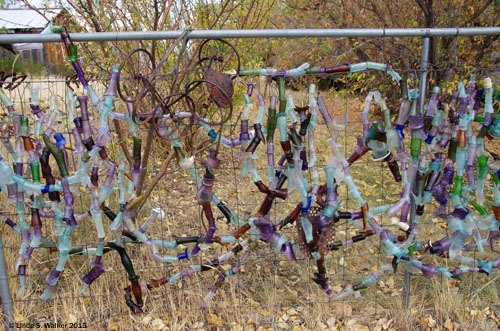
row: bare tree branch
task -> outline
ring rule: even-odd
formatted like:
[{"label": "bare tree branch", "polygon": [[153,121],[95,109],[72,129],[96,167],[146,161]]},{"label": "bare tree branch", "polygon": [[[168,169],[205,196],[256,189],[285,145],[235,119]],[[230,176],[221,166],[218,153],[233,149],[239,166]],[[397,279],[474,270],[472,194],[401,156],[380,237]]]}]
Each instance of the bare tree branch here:
[{"label": "bare tree branch", "polygon": [[50,20],[42,11],[37,8],[36,8],[30,4],[28,0],[23,0],[23,2],[26,6],[27,7],[35,11],[44,18],[48,22],[50,22]]}]

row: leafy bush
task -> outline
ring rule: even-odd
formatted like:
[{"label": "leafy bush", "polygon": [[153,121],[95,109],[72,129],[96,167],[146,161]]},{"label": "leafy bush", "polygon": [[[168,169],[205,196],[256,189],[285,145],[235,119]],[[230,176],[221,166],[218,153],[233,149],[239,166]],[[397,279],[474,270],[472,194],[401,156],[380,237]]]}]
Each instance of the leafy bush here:
[{"label": "leafy bush", "polygon": [[62,63],[54,63],[56,64],[48,63],[37,63],[25,58],[19,57],[15,61],[16,55],[10,55],[5,57],[0,58],[0,70],[9,73],[12,71],[12,66],[15,60],[14,68],[13,71],[19,74],[26,74],[34,76],[40,76],[48,74],[65,76],[74,72],[72,67],[66,64]]},{"label": "leafy bush", "polygon": [[[4,57],[0,58],[0,70],[7,72],[11,72],[12,70],[17,73],[22,73],[31,75],[36,76],[40,76],[46,73],[46,69],[44,64],[40,63],[36,63],[27,59],[18,57],[16,61],[16,56],[11,55]],[[12,67],[14,63],[14,68]]]},{"label": "leafy bush", "polygon": [[74,73],[74,69],[69,65],[62,63],[56,63],[52,64],[48,64],[48,69],[51,74],[65,76],[69,75]]}]

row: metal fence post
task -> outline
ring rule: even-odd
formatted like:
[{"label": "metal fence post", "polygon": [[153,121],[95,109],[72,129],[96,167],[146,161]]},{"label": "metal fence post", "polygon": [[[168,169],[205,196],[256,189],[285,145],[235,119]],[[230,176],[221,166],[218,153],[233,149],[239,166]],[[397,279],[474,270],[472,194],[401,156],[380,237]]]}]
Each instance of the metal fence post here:
[{"label": "metal fence post", "polygon": [[425,99],[426,92],[427,78],[428,61],[429,53],[430,38],[425,36],[422,40],[421,66],[420,76],[419,95],[419,111],[421,116],[423,116]]},{"label": "metal fence post", "polygon": [[404,276],[403,296],[403,304],[405,309],[408,309],[409,307],[409,301],[411,292],[410,291],[410,278],[411,274],[405,269]]},{"label": "metal fence post", "polygon": [[[427,81],[427,75],[428,61],[430,38],[425,36],[422,40],[421,67],[420,75],[419,94],[419,115],[423,117],[425,100]],[[410,287],[411,276],[409,272],[405,269],[404,277],[403,298],[403,304],[406,309],[410,308],[409,307],[410,299],[411,292]],[[416,214],[416,205],[413,196],[411,198],[410,217],[410,221],[413,220]],[[413,183],[413,187],[415,190],[415,183]]]},{"label": "metal fence post", "polygon": [[14,330],[14,328],[10,323],[14,323],[14,319],[12,303],[12,299],[9,286],[7,270],[3,248],[2,237],[0,232],[0,289],[4,314],[5,328],[7,330]]}]

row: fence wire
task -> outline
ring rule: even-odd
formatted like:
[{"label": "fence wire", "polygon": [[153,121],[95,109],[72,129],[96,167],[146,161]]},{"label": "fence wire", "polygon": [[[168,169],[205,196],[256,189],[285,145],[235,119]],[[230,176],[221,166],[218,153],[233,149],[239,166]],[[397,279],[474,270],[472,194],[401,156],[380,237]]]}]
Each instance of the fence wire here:
[{"label": "fence wire", "polygon": [[[360,297],[349,297],[339,301],[330,301],[311,280],[315,271],[314,263],[297,250],[297,263],[288,260],[265,243],[261,243],[242,267],[241,272],[228,279],[216,295],[206,311],[200,309],[201,300],[214,285],[221,270],[198,273],[173,285],[167,284],[159,288],[149,289],[145,286],[150,280],[188,268],[191,263],[200,264],[227,251],[228,247],[213,246],[204,258],[197,256],[192,261],[169,264],[159,264],[149,257],[149,252],[139,245],[129,244],[128,251],[144,290],[144,315],[132,315],[123,298],[123,289],[127,284],[127,275],[121,266],[118,255],[112,252],[104,255],[105,273],[92,284],[87,292],[80,292],[82,277],[90,271],[91,256],[72,256],[67,264],[54,299],[44,301],[39,298],[45,285],[45,277],[57,262],[57,252],[37,248],[27,270],[27,288],[21,296],[16,296],[18,284],[15,266],[19,248],[19,237],[2,224],[1,229],[16,322],[25,323],[85,323],[88,329],[139,330],[163,326],[171,330],[194,330],[218,326],[223,329],[254,328],[293,329],[297,324],[305,329],[332,328],[336,320],[353,319],[367,325],[380,318],[397,318],[397,314],[405,314],[403,299],[404,267],[391,274],[385,274],[380,284],[362,291]],[[203,235],[205,231],[199,217],[200,207],[194,199],[198,187],[189,177],[189,171],[170,166],[171,173],[161,179],[137,219],[145,219],[152,208],[161,208],[166,214],[165,221],[155,223],[149,233],[152,238],[169,240],[175,236]],[[498,269],[489,276],[472,273],[463,276],[461,281],[449,280],[441,276],[428,280],[419,275],[411,276],[410,309],[418,308],[422,315],[435,310],[435,305],[459,302],[459,310],[491,308],[499,312]],[[348,248],[330,252],[326,259],[330,286],[338,293],[346,286],[360,282],[364,276],[392,259],[380,251],[379,239],[375,236]],[[252,184],[250,176],[240,176],[240,156],[238,150],[222,148],[222,162],[213,191],[243,219],[247,219],[261,203],[263,196]],[[394,182],[386,166],[375,161],[367,154],[351,166],[353,177],[370,206],[399,201],[400,184]],[[343,153],[347,157],[353,152],[357,136],[363,132],[359,113],[366,93],[350,94],[329,89],[318,92],[326,99],[330,115],[346,118],[346,128],[338,139],[343,145]],[[68,130],[72,125],[68,120],[66,109],[66,86],[62,77],[50,75],[38,78],[31,77],[17,88],[11,96],[18,110],[31,119],[27,87],[42,86],[41,100],[47,105],[49,95],[60,96],[59,103],[63,115],[59,120],[59,126],[73,148],[74,142]],[[427,238],[440,239],[447,233],[445,219],[432,219],[433,205],[426,204],[425,213],[419,225],[419,239]],[[91,219],[80,224],[72,241],[73,247],[96,247],[98,239]],[[315,133],[318,155],[317,169],[327,166],[327,129],[320,119]],[[295,191],[286,201],[279,200],[274,203],[271,220],[277,221],[294,208],[300,198]],[[170,144],[155,144],[148,174],[158,173]],[[342,182],[339,188],[340,210],[354,211],[358,208]],[[356,234],[347,221],[336,224],[337,239],[348,239]],[[89,209],[90,197],[83,193],[75,201],[75,214],[81,214]],[[499,76],[500,66],[471,69],[479,74],[477,79]],[[234,228],[226,224],[221,214],[216,211],[218,234],[230,233]],[[261,145],[256,168],[264,179],[266,172],[264,150]],[[305,86],[301,91],[286,90],[295,96],[295,105],[302,105],[307,99]],[[44,221],[43,232],[47,239],[55,240],[54,228],[50,221]],[[420,68],[393,68],[401,74],[416,78]],[[238,111],[227,125],[226,131],[238,133]],[[376,220],[386,228],[397,231],[388,216],[383,215]],[[92,80],[98,96],[105,92],[105,80]],[[288,238],[296,239],[295,224],[280,231]],[[195,158],[199,173],[203,170],[202,162],[206,159],[207,152]],[[385,76],[379,74],[383,87],[396,88]],[[371,119],[381,119],[383,115],[372,106],[370,113]],[[464,62],[456,61],[452,70],[462,73]],[[430,256],[424,259],[444,265],[446,260]],[[345,77],[345,90],[359,84]],[[493,256],[473,251],[472,256],[479,259]],[[120,148],[114,139],[110,149],[111,153]],[[319,77],[308,77],[308,83],[318,83]],[[94,121],[98,120],[98,114],[90,108]],[[80,88],[74,95],[85,95],[84,90]],[[72,156],[73,170],[78,161]],[[393,104],[393,111],[399,110],[399,104]],[[320,184],[326,180],[320,171]],[[379,62],[386,60],[382,51]]]}]

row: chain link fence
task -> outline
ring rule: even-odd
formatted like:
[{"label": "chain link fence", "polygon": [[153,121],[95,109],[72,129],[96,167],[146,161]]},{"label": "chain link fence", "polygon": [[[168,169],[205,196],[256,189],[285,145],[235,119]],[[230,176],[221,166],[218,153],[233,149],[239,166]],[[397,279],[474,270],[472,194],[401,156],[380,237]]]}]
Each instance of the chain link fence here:
[{"label": "chain link fence", "polygon": [[[404,328],[405,323],[415,323],[429,313],[443,325],[452,310],[461,328],[477,328],[474,319],[465,319],[466,311],[489,307],[498,315],[498,269],[488,276],[478,273],[464,274],[460,280],[445,278],[440,274],[430,280],[418,275],[409,277],[402,265],[394,272],[385,273],[378,284],[360,291],[361,296],[351,296],[335,301],[329,300],[311,279],[316,271],[315,261],[305,257],[296,246],[297,263],[291,261],[264,242],[260,243],[242,265],[240,272],[225,280],[206,310],[200,308],[203,297],[211,290],[222,272],[231,266],[225,264],[157,288],[146,287],[149,281],[189,269],[192,264],[203,264],[230,250],[233,246],[214,245],[198,257],[173,263],[159,263],[150,258],[148,248],[131,242],[126,248],[141,283],[144,301],[143,315],[133,315],[125,303],[123,289],[128,283],[128,275],[121,265],[119,255],[112,251],[103,256],[105,271],[86,291],[82,292],[82,277],[92,269],[88,264],[95,257],[80,255],[71,256],[60,279],[57,293],[53,299],[41,300],[46,276],[57,262],[58,250],[41,248],[36,250],[27,269],[27,287],[22,295],[15,295],[19,286],[15,267],[21,238],[5,224],[1,226],[2,239],[16,328],[35,328],[37,323],[68,328],[71,322],[77,328],[120,330],[166,329],[173,330],[217,328],[238,330],[257,329],[291,330],[298,326],[304,329],[330,329],[352,320],[372,328],[380,320],[396,328]],[[188,172],[172,164],[156,186],[138,217],[139,225],[147,218],[152,208],[160,208],[165,214],[165,219],[154,223],[148,233],[151,238],[169,240],[175,237],[204,236],[205,231],[200,208],[194,198],[198,188]],[[351,246],[333,251],[326,256],[329,283],[334,293],[340,293],[346,286],[359,283],[364,277],[393,259],[381,252],[379,239],[374,236]],[[253,184],[250,176],[241,176],[239,148],[221,148],[222,163],[214,187],[216,195],[243,219],[249,219],[265,198]],[[400,184],[395,182],[385,163],[374,161],[368,153],[351,166],[352,177],[370,206],[392,203],[400,199]],[[27,87],[41,87],[42,109],[47,110],[50,95],[56,95],[63,116],[57,120],[59,131],[69,138],[70,149],[75,149],[66,107],[67,87],[63,77],[49,75],[38,78],[30,77],[10,94],[17,110],[33,122],[29,107]],[[341,93],[333,88],[319,91],[333,117],[344,117],[346,128],[337,139],[346,158],[354,151],[357,136],[363,135],[360,113],[366,93]],[[433,204],[427,204],[420,223],[418,241],[437,240],[448,234],[446,220],[433,217]],[[94,224],[90,218],[80,223],[72,239],[73,248],[97,247],[97,236]],[[458,80],[468,80],[474,72],[478,81],[486,76],[497,79],[500,67],[472,68],[458,58],[454,65]],[[318,157],[317,170],[326,167],[329,154],[328,129],[320,119],[315,132]],[[159,172],[170,148],[170,143],[155,141],[147,172],[152,177]],[[296,190],[285,200],[275,200],[271,214],[271,221],[278,221],[288,214],[301,199]],[[320,83],[321,76],[309,76],[302,90],[286,90],[293,95],[297,106],[307,105],[307,85]],[[355,211],[359,208],[343,183],[339,185],[340,211]],[[90,196],[82,186],[80,194],[75,195],[75,214],[81,214],[90,209]],[[348,240],[358,232],[345,220],[336,224],[336,239]],[[338,74],[346,91],[363,86],[363,76],[346,74]],[[416,87],[422,72],[420,68],[393,68]],[[235,230],[233,224],[227,224],[222,214],[216,210],[217,235],[228,234]],[[257,152],[256,169],[264,179],[267,170],[264,147],[260,146]],[[367,72],[375,76],[385,92],[396,89],[397,85],[381,73]],[[239,131],[238,110],[223,131],[229,136],[236,137]],[[211,144],[209,138],[196,132],[187,151]],[[457,262],[433,256],[424,256],[422,262],[455,267]],[[53,220],[49,218],[43,220],[44,239],[55,241]],[[487,247],[482,253],[475,249],[466,254],[477,260],[497,258]],[[388,216],[381,214],[375,218],[386,229],[399,233]],[[289,239],[297,240],[296,225],[288,225],[279,232]],[[202,174],[208,150],[196,154],[196,169]],[[100,97],[105,91],[107,80],[96,79],[91,81]],[[175,252],[164,248],[163,254],[178,254],[193,246],[181,244]],[[115,136],[108,149],[112,158],[120,147]],[[372,104],[370,119],[382,120],[382,113]],[[16,218],[15,210],[6,204],[6,196],[2,194],[2,208]],[[117,193],[113,194],[109,208],[118,210]],[[74,170],[78,161],[70,152],[70,168]],[[95,123],[100,118],[95,109],[91,109],[91,120]],[[487,147],[498,152],[499,146],[493,139]],[[243,84],[253,79],[242,77],[235,84]],[[389,104],[395,114],[400,104]],[[147,136],[147,128],[142,127],[139,135]],[[80,87],[74,95],[84,95],[85,91]],[[124,138],[126,145],[132,150],[131,140]],[[320,184],[325,182],[325,175],[320,171]],[[492,195],[487,193],[486,199],[491,205]],[[425,321],[415,327],[425,329]],[[384,63],[383,52],[377,61]],[[105,220],[105,230],[112,221]],[[122,126],[125,138],[129,132]],[[119,100],[115,107],[124,107]],[[250,123],[256,119],[252,113]]]}]

